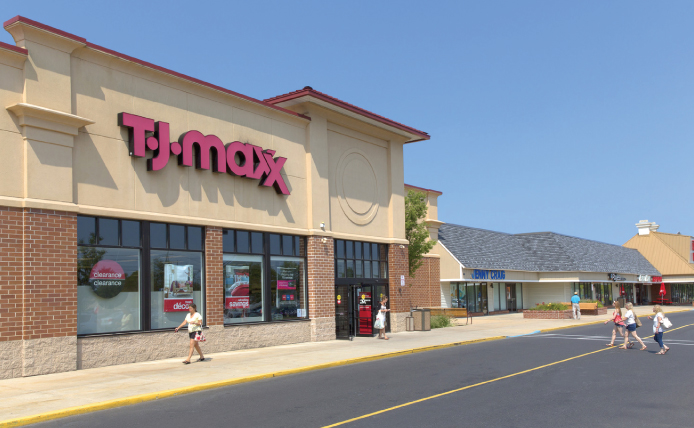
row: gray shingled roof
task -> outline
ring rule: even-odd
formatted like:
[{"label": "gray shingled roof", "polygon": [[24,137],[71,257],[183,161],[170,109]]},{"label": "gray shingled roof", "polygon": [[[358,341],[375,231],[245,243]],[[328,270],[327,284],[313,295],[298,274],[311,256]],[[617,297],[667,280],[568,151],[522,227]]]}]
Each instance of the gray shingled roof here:
[{"label": "gray shingled roof", "polygon": [[659,272],[636,250],[620,246],[548,232],[517,234],[509,234],[446,223],[439,228],[439,240],[458,260],[465,268],[504,270],[514,270],[538,272],[591,272],[654,275],[659,276]]}]

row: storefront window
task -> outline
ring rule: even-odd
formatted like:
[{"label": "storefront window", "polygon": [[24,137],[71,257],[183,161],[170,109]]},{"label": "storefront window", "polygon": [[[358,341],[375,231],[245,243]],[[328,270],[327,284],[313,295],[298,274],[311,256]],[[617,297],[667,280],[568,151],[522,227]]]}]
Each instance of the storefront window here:
[{"label": "storefront window", "polygon": [[121,228],[121,220],[78,216],[77,305],[78,326],[76,331],[78,335],[141,330],[140,289],[141,250],[137,248],[123,248],[127,246],[139,247],[139,237],[131,236],[135,228],[139,234],[139,222],[122,221],[125,225]]},{"label": "storefront window", "polygon": [[307,318],[306,266],[304,237],[233,230],[223,230],[223,259],[225,296],[224,301],[224,320],[226,324]]},{"label": "storefront window", "polygon": [[272,256],[271,261],[271,312],[272,320],[284,320],[289,319],[302,318],[306,308],[305,271],[305,262],[303,258]]},{"label": "storefront window", "polygon": [[580,283],[573,283],[573,291],[578,293],[579,297],[584,300],[593,300],[593,287],[592,283],[587,283],[584,282]]},{"label": "storefront window", "polygon": [[353,241],[335,240],[335,272],[336,278],[380,279],[388,279],[387,245],[381,244]]},{"label": "storefront window", "polygon": [[[78,238],[78,335],[171,328],[176,327],[184,320],[190,303],[195,303],[199,312],[204,316],[203,231],[202,227],[128,220],[77,216]],[[149,260],[142,260],[143,254],[149,254]],[[149,240],[142,239],[149,234]]]},{"label": "storefront window", "polygon": [[78,285],[77,289],[78,313],[77,334],[90,334],[140,330],[140,249],[93,247],[79,246],[78,251]]},{"label": "storefront window", "polygon": [[151,322],[151,329],[174,328],[181,324],[185,318],[190,303],[196,303],[198,312],[204,314],[203,284],[202,253],[196,252],[165,250],[151,250],[151,294],[150,298]]},{"label": "storefront window", "polygon": [[263,271],[263,256],[224,254],[223,259],[225,297],[224,322],[228,324],[232,323],[255,322],[263,321]]}]

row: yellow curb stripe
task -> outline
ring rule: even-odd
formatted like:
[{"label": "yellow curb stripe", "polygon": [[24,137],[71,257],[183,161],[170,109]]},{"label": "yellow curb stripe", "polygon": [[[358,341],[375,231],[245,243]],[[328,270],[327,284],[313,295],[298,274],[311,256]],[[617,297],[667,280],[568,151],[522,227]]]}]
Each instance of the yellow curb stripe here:
[{"label": "yellow curb stripe", "polygon": [[[357,417],[329,425],[324,426],[323,428],[331,428],[343,425],[360,420],[412,405],[451,394],[498,381],[521,375],[559,364],[586,356],[617,348],[610,347],[601,349],[565,359],[536,367],[504,376],[470,385],[441,393],[419,399]],[[666,332],[669,332],[693,325],[689,324],[680,327],[671,329]]]},{"label": "yellow curb stripe", "polygon": [[201,391],[277,377],[323,369],[383,359],[405,355],[477,343],[505,339],[505,336],[495,336],[487,338],[453,342],[445,344],[421,347],[349,359],[269,373],[206,383],[193,386],[173,389],[128,397],[74,407],[4,421],[0,421],[0,428],[21,426],[104,410],[172,397]]}]

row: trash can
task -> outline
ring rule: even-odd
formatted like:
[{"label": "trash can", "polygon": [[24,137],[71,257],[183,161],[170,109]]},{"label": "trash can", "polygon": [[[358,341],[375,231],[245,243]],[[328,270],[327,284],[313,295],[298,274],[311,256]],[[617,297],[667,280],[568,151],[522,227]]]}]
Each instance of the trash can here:
[{"label": "trash can", "polygon": [[406,331],[414,331],[414,318],[410,316],[405,318],[406,324]]},{"label": "trash can", "polygon": [[431,331],[431,313],[430,309],[414,309],[412,312],[412,316],[414,319],[414,331]]}]

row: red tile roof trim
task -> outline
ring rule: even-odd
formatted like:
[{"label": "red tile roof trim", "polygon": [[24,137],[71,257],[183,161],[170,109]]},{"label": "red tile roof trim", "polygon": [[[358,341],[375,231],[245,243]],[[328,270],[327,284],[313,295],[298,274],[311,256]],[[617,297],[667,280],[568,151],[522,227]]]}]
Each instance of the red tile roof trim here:
[{"label": "red tile roof trim", "polygon": [[28,55],[28,50],[14,45],[12,45],[4,42],[0,42],[0,49],[4,49],[19,53],[21,54]]},{"label": "red tile roof trim", "polygon": [[385,124],[419,136],[422,138],[411,142],[431,139],[427,133],[405,125],[376,114],[338,99],[321,92],[317,91],[310,87],[304,87],[306,88],[263,100],[267,103],[277,104],[305,96],[311,96],[334,105]]},{"label": "red tile roof trim", "polygon": [[17,22],[21,22],[35,27],[85,44],[88,48],[96,50],[140,65],[158,71],[204,86],[257,104],[294,116],[309,120],[311,120],[309,117],[275,105],[239,93],[171,70],[112,50],[89,42],[84,38],[71,34],[21,16],[17,16],[3,23],[5,28]]},{"label": "red tile roof trim", "polygon": [[424,188],[407,184],[404,185],[406,186],[415,189],[423,191],[435,193],[440,195],[443,194],[442,192],[431,189]]}]

